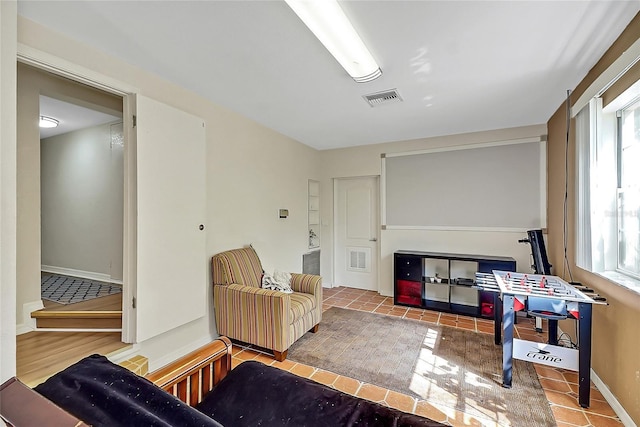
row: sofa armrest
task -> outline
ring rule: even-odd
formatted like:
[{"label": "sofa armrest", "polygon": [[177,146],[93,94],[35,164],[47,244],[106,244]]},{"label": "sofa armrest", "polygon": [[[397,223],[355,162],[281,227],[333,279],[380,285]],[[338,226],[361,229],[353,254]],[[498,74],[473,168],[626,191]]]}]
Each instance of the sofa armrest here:
[{"label": "sofa armrest", "polygon": [[304,274],[292,273],[291,284],[291,288],[296,292],[301,292],[305,293],[312,294],[322,299],[322,277],[318,275]]},{"label": "sofa armrest", "polygon": [[[214,304],[216,321],[219,334],[238,340],[255,344],[266,348],[283,351],[288,347],[288,338],[290,321],[291,303],[290,295],[277,291],[236,284],[229,285],[214,285]],[[249,327],[246,323],[247,319],[260,319],[259,327]]]},{"label": "sofa armrest", "polygon": [[195,406],[218,382],[228,374],[231,369],[231,359],[232,343],[227,337],[221,336],[215,340],[147,375],[147,379],[174,396],[191,406]]}]

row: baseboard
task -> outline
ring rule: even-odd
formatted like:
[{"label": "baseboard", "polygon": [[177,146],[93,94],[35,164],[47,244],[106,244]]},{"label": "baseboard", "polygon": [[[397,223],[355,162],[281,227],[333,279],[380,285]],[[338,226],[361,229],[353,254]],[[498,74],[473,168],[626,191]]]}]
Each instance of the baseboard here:
[{"label": "baseboard", "polygon": [[83,278],[87,279],[116,284],[122,285],[122,280],[118,280],[112,279],[110,275],[108,274],[92,272],[85,271],[61,267],[50,266],[46,265],[41,265],[41,271],[51,273],[64,275]]},{"label": "baseboard", "polygon": [[203,337],[169,353],[168,353],[161,357],[154,360],[149,359],[149,372],[152,372],[170,363],[211,342],[218,337],[207,336],[203,336]]},{"label": "baseboard", "polygon": [[[598,376],[591,367],[590,372],[591,380],[620,419],[625,427],[637,427],[637,426],[623,407],[618,401],[608,387]],[[562,336],[563,332],[559,326],[558,329],[558,336]]]},{"label": "baseboard", "polygon": [[20,335],[26,333],[36,330],[36,319],[31,318],[31,312],[39,310],[45,307],[44,306],[42,300],[38,300],[23,304],[23,323],[16,325],[16,335]]},{"label": "baseboard", "polygon": [[34,331],[34,329],[29,326],[23,323],[16,325],[16,335],[21,335],[30,332]]},{"label": "baseboard", "polygon": [[107,358],[113,363],[118,364],[135,356],[139,355],[140,349],[140,344],[130,344],[129,346],[115,351],[106,355]]},{"label": "baseboard", "polygon": [[625,427],[638,427],[631,418],[629,414],[625,411],[624,407],[619,403],[608,387],[598,376],[592,368],[591,371],[591,379],[601,393],[619,418]]}]

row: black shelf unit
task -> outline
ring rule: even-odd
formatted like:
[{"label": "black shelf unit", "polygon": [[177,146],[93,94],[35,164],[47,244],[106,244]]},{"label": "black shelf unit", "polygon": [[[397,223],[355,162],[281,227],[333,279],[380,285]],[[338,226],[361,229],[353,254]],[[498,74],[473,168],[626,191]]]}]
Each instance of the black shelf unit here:
[{"label": "black shelf unit", "polygon": [[[487,292],[477,289],[474,285],[473,280],[476,272],[490,273],[494,270],[516,271],[516,260],[510,257],[490,256],[401,250],[394,253],[394,304],[421,308],[439,311],[494,319],[495,293]],[[464,277],[456,277],[456,271],[462,271]]]}]

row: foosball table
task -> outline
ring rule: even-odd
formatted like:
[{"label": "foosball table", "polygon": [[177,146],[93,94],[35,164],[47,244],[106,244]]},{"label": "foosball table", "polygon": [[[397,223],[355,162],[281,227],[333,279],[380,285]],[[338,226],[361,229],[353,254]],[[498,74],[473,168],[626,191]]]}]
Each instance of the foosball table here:
[{"label": "foosball table", "polygon": [[[590,376],[591,354],[592,308],[594,304],[607,304],[605,298],[601,297],[587,287],[570,284],[556,276],[518,273],[494,270],[493,274],[483,273],[476,273],[476,286],[486,291],[491,291],[496,293],[494,314],[495,326],[495,343],[499,346],[503,334],[502,344],[503,348],[503,371],[502,382],[504,387],[511,388],[512,380],[513,358],[576,371],[579,375],[579,404],[583,407],[589,407],[590,399]],[[547,319],[549,340],[547,344],[513,338],[513,331],[517,312],[523,310],[533,317]],[[563,319],[575,319],[578,323],[578,348],[569,348],[558,345],[558,321]]]}]

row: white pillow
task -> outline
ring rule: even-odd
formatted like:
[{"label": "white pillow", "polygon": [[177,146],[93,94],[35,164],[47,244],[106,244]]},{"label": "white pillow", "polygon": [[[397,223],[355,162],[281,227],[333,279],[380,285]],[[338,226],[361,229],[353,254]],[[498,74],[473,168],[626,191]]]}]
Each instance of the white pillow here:
[{"label": "white pillow", "polygon": [[290,287],[292,277],[291,273],[275,270],[273,276],[276,281],[284,286],[291,288]]},{"label": "white pillow", "polygon": [[291,275],[290,273],[280,272],[276,270],[273,275],[266,273],[263,275],[262,282],[262,288],[267,289],[274,290],[286,293],[292,293],[293,291],[291,287],[290,288]]}]

